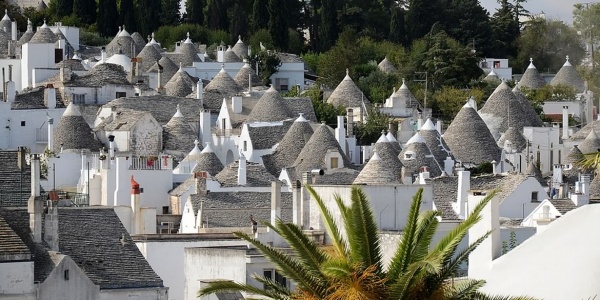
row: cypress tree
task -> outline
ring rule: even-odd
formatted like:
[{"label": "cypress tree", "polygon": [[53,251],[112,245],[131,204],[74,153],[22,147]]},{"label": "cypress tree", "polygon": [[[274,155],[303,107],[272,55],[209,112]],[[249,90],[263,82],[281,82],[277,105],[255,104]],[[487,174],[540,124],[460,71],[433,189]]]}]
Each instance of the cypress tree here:
[{"label": "cypress tree", "polygon": [[161,0],[160,20],[161,26],[177,25],[180,19],[179,10],[179,0]]},{"label": "cypress tree", "polygon": [[225,21],[222,17],[222,4],[220,0],[208,0],[207,3],[206,13],[205,18],[207,27],[211,29],[227,29],[227,27],[224,28]]},{"label": "cypress tree", "polygon": [[97,18],[96,11],[96,0],[73,0],[73,13],[77,16],[81,23],[88,25],[95,23]]},{"label": "cypress tree", "polygon": [[137,0],[136,5],[137,9],[136,18],[137,18],[138,30],[142,36],[146,36],[155,31],[160,25],[160,20],[154,16],[160,15],[161,6],[161,2],[156,0]]},{"label": "cypress tree", "polygon": [[59,18],[71,15],[73,12],[73,0],[56,0],[56,13]]},{"label": "cypress tree", "polygon": [[243,0],[235,0],[235,3],[229,12],[229,31],[232,41],[236,42],[239,35],[246,36],[248,32],[248,18],[246,17],[248,14],[244,6]]},{"label": "cypress tree", "polygon": [[187,0],[186,3],[186,9],[187,19],[186,21],[191,23],[203,25],[204,23],[204,14],[203,10],[206,4],[204,0]]},{"label": "cypress tree", "polygon": [[137,31],[137,24],[135,18],[135,8],[133,0],[121,0],[119,10],[120,11],[119,15],[120,19],[119,20],[121,25],[125,25],[128,32],[133,32]]},{"label": "cypress tree", "polygon": [[274,45],[277,49],[286,51],[289,43],[289,35],[287,19],[286,17],[287,9],[285,0],[269,0],[268,3],[269,20],[268,25],[268,30],[273,40]]},{"label": "cypress tree", "polygon": [[335,43],[337,39],[338,35],[337,17],[336,0],[322,0],[321,19],[321,41],[320,50],[325,51],[332,47]]},{"label": "cypress tree", "polygon": [[400,43],[405,44],[405,23],[404,10],[399,7],[393,7],[392,10],[390,25],[389,40],[395,43]]},{"label": "cypress tree", "polygon": [[107,37],[113,36],[117,33],[118,27],[117,23],[118,17],[117,19],[118,14],[116,0],[98,0],[98,14],[97,21],[98,31],[102,36]]},{"label": "cypress tree", "polygon": [[252,10],[252,27],[253,33],[261,29],[264,29],[268,27],[269,17],[269,12],[267,7],[268,3],[267,0],[254,0]]}]

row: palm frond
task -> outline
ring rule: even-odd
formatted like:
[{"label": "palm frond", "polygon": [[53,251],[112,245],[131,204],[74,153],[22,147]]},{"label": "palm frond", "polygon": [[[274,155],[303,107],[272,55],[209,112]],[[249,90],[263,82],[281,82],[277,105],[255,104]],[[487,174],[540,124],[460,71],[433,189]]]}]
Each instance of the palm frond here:
[{"label": "palm frond", "polygon": [[317,295],[324,295],[326,288],[325,282],[322,282],[319,278],[315,278],[313,275],[296,257],[288,255],[270,246],[264,244],[258,240],[251,237],[247,234],[240,232],[233,233],[240,238],[247,241],[260,250],[263,255],[272,263],[275,265],[278,271],[288,278],[296,282],[300,287]]},{"label": "palm frond", "polygon": [[468,260],[469,255],[493,232],[490,231],[468,246],[468,247],[451,257],[451,259],[445,261],[441,272],[437,276],[436,284],[439,284],[444,281],[452,277],[456,272],[461,263]]},{"label": "palm frond", "polygon": [[436,211],[428,211],[420,214],[418,219],[415,237],[415,246],[414,251],[411,258],[411,262],[417,261],[427,256],[431,245],[432,240],[437,230],[439,221],[437,220],[438,212]]},{"label": "palm frond", "polygon": [[351,191],[351,209],[348,215],[351,219],[345,219],[346,228],[346,232],[350,246],[350,254],[354,262],[359,262],[366,266],[375,266],[378,274],[382,273],[380,245],[377,226],[374,215],[372,211],[371,206],[363,190],[357,186],[352,186]]},{"label": "palm frond", "polygon": [[352,267],[347,259],[341,258],[333,258],[328,260],[322,264],[322,271],[328,278],[338,279],[350,276],[353,271]]},{"label": "palm frond", "polygon": [[407,271],[402,273],[398,278],[389,278],[395,282],[389,286],[390,290],[390,296],[394,299],[411,299],[411,293],[413,293],[416,286],[422,281],[425,276],[437,273],[440,269],[442,265],[442,259],[435,253],[431,253],[428,257],[422,260],[412,263],[408,266]]},{"label": "palm frond", "polygon": [[307,185],[305,186],[317,204],[319,208],[324,224],[326,230],[332,241],[333,246],[336,251],[337,255],[342,257],[347,256],[348,252],[346,242],[342,237],[339,229],[337,225],[334,220],[333,216],[330,210],[325,206],[324,202],[321,197],[317,194],[311,186]]},{"label": "palm frond", "polygon": [[281,295],[274,291],[258,288],[248,284],[237,283],[232,281],[224,280],[220,280],[211,282],[205,287],[199,290],[197,296],[200,297],[220,292],[225,292],[236,291],[254,294],[278,300],[285,300],[286,296]]},{"label": "palm frond", "polygon": [[417,192],[413,198],[410,208],[408,212],[407,219],[403,234],[390,264],[388,271],[388,276],[391,281],[388,281],[388,285],[398,279],[402,273],[406,272],[411,260],[410,257],[416,244],[415,242],[416,232],[420,207],[422,203],[422,196],[423,190],[421,187]]},{"label": "palm frond", "polygon": [[480,292],[476,292],[471,299],[476,300],[538,300],[538,298],[526,296],[513,296],[493,295],[488,295]]},{"label": "palm frond", "polygon": [[447,283],[447,286],[444,292],[447,298],[453,300],[459,300],[470,299],[476,295],[478,289],[480,289],[485,284],[485,280],[481,280],[463,279],[465,280],[460,280],[454,283]]},{"label": "palm frond", "polygon": [[253,274],[252,277],[253,278],[260,283],[262,283],[264,287],[264,289],[274,293],[283,297],[289,297],[292,293],[289,289],[288,287],[282,285],[275,281],[270,278],[269,278],[255,274]]}]

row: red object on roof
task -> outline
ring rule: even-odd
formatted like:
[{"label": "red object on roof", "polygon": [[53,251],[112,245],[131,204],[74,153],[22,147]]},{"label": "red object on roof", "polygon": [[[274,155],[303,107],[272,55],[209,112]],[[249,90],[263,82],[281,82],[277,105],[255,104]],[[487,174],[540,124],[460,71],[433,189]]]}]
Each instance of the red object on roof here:
[{"label": "red object on roof", "polygon": [[53,191],[48,192],[48,200],[56,201],[60,200],[60,198],[57,191],[51,190]]},{"label": "red object on roof", "polygon": [[139,183],[135,181],[133,175],[132,175],[130,180],[132,189],[131,192],[132,195],[136,194],[140,194],[140,192]]}]

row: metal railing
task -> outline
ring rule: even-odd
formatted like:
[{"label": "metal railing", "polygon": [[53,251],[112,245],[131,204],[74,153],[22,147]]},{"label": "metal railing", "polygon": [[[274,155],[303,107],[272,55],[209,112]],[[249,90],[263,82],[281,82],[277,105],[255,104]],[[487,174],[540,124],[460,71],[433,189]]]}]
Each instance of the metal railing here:
[{"label": "metal railing", "polygon": [[[30,192],[28,191],[21,192],[12,192],[8,193],[4,192],[0,193],[0,207],[27,207],[30,196]],[[68,192],[60,190],[55,191],[59,200],[68,200],[69,204],[71,204],[66,206],[86,207],[89,206],[89,198],[87,194],[79,193]],[[40,197],[43,199],[48,199],[48,192],[40,193]]]},{"label": "metal railing", "polygon": [[135,157],[131,158],[130,170],[172,170],[172,157],[164,155],[166,156],[150,157]]}]

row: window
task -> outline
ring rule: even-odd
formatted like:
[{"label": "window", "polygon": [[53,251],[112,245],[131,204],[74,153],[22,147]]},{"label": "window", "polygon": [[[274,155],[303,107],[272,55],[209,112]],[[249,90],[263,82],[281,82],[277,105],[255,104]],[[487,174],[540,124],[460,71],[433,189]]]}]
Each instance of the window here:
[{"label": "window", "polygon": [[247,151],[247,141],[243,141],[243,151]]},{"label": "window", "polygon": [[531,202],[536,202],[540,201],[538,199],[538,193],[539,192],[535,191],[531,193]]},{"label": "window", "polygon": [[494,68],[496,69],[501,68],[501,64],[500,61],[493,61]]},{"label": "window", "polygon": [[338,157],[332,157],[330,163],[331,161],[331,169],[339,168],[338,167]]},{"label": "window", "polygon": [[558,164],[561,164],[561,150],[558,150]]},{"label": "window", "polygon": [[553,166],[554,164],[554,159],[553,152],[554,154],[553,150],[550,150],[550,166]]},{"label": "window", "polygon": [[26,125],[26,121],[21,121],[21,127],[25,127]]},{"label": "window", "polygon": [[289,80],[286,78],[276,78],[275,84],[279,91],[288,91],[289,89]]},{"label": "window", "polygon": [[163,206],[162,209],[162,213],[165,214],[169,214],[169,206]]},{"label": "window", "polygon": [[69,270],[64,270],[64,280],[69,280]]},{"label": "window", "polygon": [[404,155],[404,159],[407,160],[411,160],[415,159],[415,153],[411,151],[406,151]]},{"label": "window", "polygon": [[[264,277],[272,280],[282,285],[287,287],[288,286],[288,282],[286,278],[282,275],[280,274],[276,271],[272,269],[265,269],[263,273]],[[265,289],[267,288],[265,287],[264,287]]]},{"label": "window", "polygon": [[73,103],[76,104],[85,104],[85,94],[73,94]]},{"label": "window", "polygon": [[116,98],[118,98],[127,97],[126,92],[116,92]]}]

